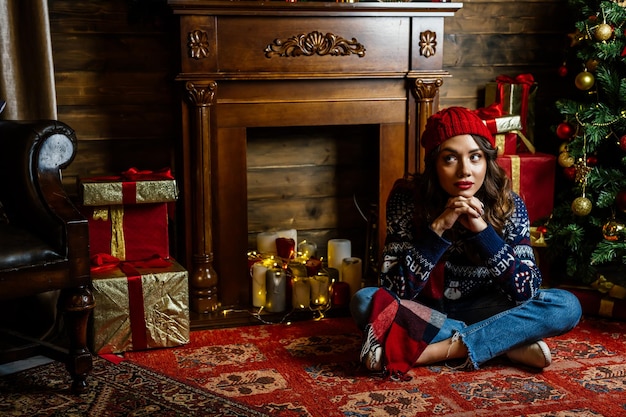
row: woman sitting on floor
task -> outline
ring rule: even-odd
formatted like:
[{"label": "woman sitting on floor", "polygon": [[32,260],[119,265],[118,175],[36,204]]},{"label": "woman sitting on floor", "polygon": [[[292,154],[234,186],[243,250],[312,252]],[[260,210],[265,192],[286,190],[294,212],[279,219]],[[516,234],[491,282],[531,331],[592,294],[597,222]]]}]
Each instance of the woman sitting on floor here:
[{"label": "woman sitting on floor", "polygon": [[382,288],[368,287],[357,292],[351,301],[351,312],[358,325],[366,332],[360,359],[368,369],[401,376],[413,366],[466,358],[464,366],[478,367],[486,361],[503,354],[515,362],[537,368],[548,367],[551,362],[550,350],[542,339],[567,332],[577,324],[581,316],[581,307],[576,297],[569,292],[557,289],[540,289],[541,277],[530,242],[528,214],[523,200],[511,190],[510,181],[496,161],[497,152],[493,137],[481,119],[469,110],[461,107],[451,107],[433,115],[428,120],[421,142],[425,149],[425,169],[423,174],[398,181],[389,196],[387,204],[387,228],[381,276]]}]

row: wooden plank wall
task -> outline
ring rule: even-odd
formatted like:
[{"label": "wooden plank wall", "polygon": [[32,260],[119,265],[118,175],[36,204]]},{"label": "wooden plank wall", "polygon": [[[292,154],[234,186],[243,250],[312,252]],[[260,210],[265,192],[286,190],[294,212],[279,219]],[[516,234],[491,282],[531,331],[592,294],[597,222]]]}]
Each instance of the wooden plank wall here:
[{"label": "wooden plank wall", "polygon": [[567,34],[573,31],[566,0],[525,0],[512,2],[499,0],[466,0],[461,10],[445,21],[444,66],[453,77],[445,80],[441,92],[440,106],[462,105],[473,109],[484,106],[484,86],[501,74],[512,76],[528,73],[532,74],[539,85],[536,101],[536,139],[539,150],[549,151],[556,150],[559,144],[550,133],[550,128],[557,115],[553,106],[555,100],[563,95],[563,90],[572,88],[565,79],[558,76],[557,71],[564,59],[569,40]]},{"label": "wooden plank wall", "polygon": [[[65,173],[65,180],[70,188],[78,176],[89,176],[118,173],[132,166],[142,169],[157,169],[172,165],[176,140],[180,136],[178,127],[179,105],[174,78],[177,73],[177,44],[175,21],[167,6],[161,2],[141,2],[124,0],[94,1],[52,0],[49,5],[56,81],[59,118],[74,128],[79,138],[78,156]],[[152,4],[143,8],[142,3]]]},{"label": "wooden plank wall", "polygon": [[[65,184],[73,193],[77,177],[116,174],[132,166],[142,169],[158,169],[168,165],[176,169],[180,110],[178,87],[174,81],[178,66],[176,17],[172,15],[164,0],[111,0],[103,1],[51,0],[49,4],[56,76],[59,117],[75,129],[79,138],[79,155],[65,172]],[[567,32],[571,31],[565,11],[566,0],[524,0],[513,2],[501,0],[468,0],[455,16],[446,18],[446,34],[444,42],[444,66],[453,76],[445,80],[440,99],[440,106],[460,105],[475,108],[483,105],[484,85],[500,74],[532,73],[540,84],[537,102],[537,136],[543,148],[559,144],[549,138],[551,106],[565,86],[555,73],[563,58]],[[280,154],[267,150],[267,144],[250,143],[249,166],[249,193],[252,197],[250,228],[253,232],[270,227],[289,227],[286,200],[303,188],[309,189],[311,201],[291,200],[289,204],[299,204],[300,225],[307,225],[310,235],[322,240],[333,235],[332,226],[346,225],[345,218],[354,219],[353,193],[368,194],[359,179],[367,178],[372,167],[359,144],[345,145],[340,151],[337,142],[319,141],[316,149],[306,148],[311,142],[297,132],[290,149],[280,149]],[[276,168],[277,162],[293,168],[289,155],[303,156],[302,148],[325,158],[319,163],[310,159],[293,159],[303,168],[295,183],[288,183],[284,168]],[[357,155],[340,169],[330,165],[341,157],[339,151]],[[322,221],[331,204],[349,212]],[[319,200],[320,188],[325,188],[323,199]],[[353,164],[357,160],[367,161],[361,166]],[[347,224],[362,229],[363,225]],[[255,246],[251,233],[250,246]]]}]

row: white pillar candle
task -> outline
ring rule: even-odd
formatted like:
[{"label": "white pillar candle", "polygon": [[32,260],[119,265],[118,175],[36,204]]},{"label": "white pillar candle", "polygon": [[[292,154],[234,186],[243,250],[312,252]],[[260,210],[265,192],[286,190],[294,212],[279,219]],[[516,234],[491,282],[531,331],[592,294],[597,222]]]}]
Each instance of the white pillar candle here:
[{"label": "white pillar candle", "polygon": [[268,268],[260,262],[255,262],[252,267],[252,302],[254,307],[260,307],[265,306],[266,300],[266,273]]},{"label": "white pillar candle", "polygon": [[354,257],[343,258],[341,273],[341,281],[346,282],[350,287],[350,298],[362,287],[362,259]]},{"label": "white pillar candle", "polygon": [[328,266],[331,268],[336,268],[339,272],[339,277],[341,280],[341,269],[342,263],[344,258],[351,258],[351,241],[347,239],[332,239],[328,241]]},{"label": "white pillar candle", "polygon": [[288,238],[293,239],[296,244],[297,244],[298,240],[297,239],[297,230],[295,229],[288,229],[284,230],[281,230],[277,231],[278,238],[279,237],[284,238]]},{"label": "white pillar candle", "polygon": [[322,274],[318,274],[318,275],[310,277],[311,293],[311,300],[313,304],[318,305],[324,305],[328,303],[329,299],[329,276]]},{"label": "white pillar candle", "polygon": [[310,307],[311,293],[311,285],[309,277],[296,277],[292,279],[292,304],[294,308],[305,309]]},{"label": "white pillar candle", "polygon": [[277,251],[276,246],[276,239],[280,236],[278,236],[277,232],[262,232],[257,234],[257,251],[261,254],[276,254]]}]

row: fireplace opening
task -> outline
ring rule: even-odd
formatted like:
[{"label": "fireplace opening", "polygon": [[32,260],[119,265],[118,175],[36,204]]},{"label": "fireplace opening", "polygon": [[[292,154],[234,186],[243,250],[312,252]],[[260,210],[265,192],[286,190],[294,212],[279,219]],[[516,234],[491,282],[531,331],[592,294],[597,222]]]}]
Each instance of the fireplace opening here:
[{"label": "fireplace opening", "polygon": [[326,258],[328,241],[337,238],[351,240],[352,256],[366,260],[368,235],[371,224],[371,212],[376,209],[379,199],[378,193],[379,163],[379,125],[348,125],[350,126],[278,127],[247,128],[247,188],[248,250],[257,250],[257,233],[296,229],[298,244],[304,240],[317,244],[317,255]]}]

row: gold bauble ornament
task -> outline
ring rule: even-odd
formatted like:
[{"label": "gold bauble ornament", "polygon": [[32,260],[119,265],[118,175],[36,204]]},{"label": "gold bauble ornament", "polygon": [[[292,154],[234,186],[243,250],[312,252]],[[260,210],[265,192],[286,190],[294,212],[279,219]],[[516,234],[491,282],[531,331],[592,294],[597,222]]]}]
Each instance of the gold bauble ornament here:
[{"label": "gold bauble ornament", "polygon": [[559,148],[559,154],[566,152],[568,152],[568,142],[562,142]]},{"label": "gold bauble ornament", "polygon": [[575,160],[573,156],[567,152],[561,152],[558,157],[558,161],[559,165],[565,168],[567,168],[573,166],[575,162]]},{"label": "gold bauble ornament", "polygon": [[604,239],[610,241],[614,241],[623,240],[624,236],[626,232],[626,226],[622,223],[619,222],[614,219],[610,219],[602,228],[602,231]]},{"label": "gold bauble ornament", "polygon": [[575,84],[578,89],[585,91],[590,89],[594,85],[595,81],[595,77],[588,71],[583,71],[576,76],[575,80]]},{"label": "gold bauble ornament", "polygon": [[592,208],[592,203],[588,198],[584,197],[577,197],[572,203],[571,207],[572,211],[575,215],[582,216],[586,216],[591,212]]},{"label": "gold bauble ornament", "polygon": [[596,40],[601,41],[605,41],[611,38],[613,34],[613,29],[610,25],[605,23],[600,23],[596,28],[594,32],[594,36]]}]

